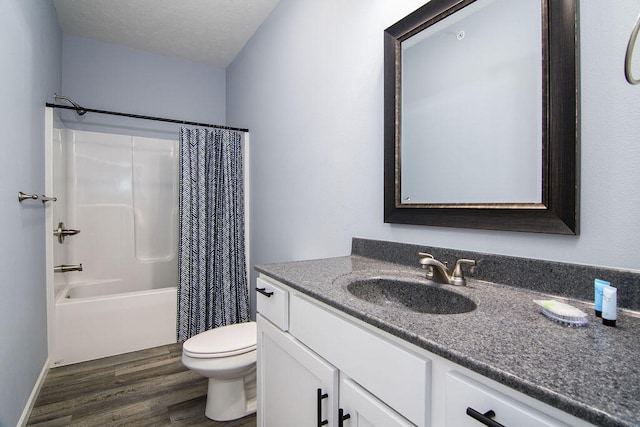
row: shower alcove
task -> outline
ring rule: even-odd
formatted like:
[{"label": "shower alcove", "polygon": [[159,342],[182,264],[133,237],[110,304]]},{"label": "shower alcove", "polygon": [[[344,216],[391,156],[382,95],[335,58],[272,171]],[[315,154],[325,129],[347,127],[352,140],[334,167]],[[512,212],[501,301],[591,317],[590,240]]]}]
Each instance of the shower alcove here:
[{"label": "shower alcove", "polygon": [[[46,113],[46,193],[57,196],[57,201],[47,205],[47,273],[49,353],[54,367],[176,342],[177,227],[178,191],[178,139],[165,139],[67,129],[57,118],[57,113],[48,107]],[[62,221],[68,229],[79,229],[81,233],[65,238],[61,244],[53,233]],[[82,271],[54,273],[54,266],[82,264]]]}]

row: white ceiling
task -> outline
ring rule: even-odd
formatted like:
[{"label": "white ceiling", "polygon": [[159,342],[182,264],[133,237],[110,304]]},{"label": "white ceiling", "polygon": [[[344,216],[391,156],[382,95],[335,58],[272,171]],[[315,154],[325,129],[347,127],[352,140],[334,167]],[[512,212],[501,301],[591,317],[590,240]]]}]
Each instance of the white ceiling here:
[{"label": "white ceiling", "polygon": [[279,0],[53,0],[62,31],[68,34],[164,55],[178,57],[223,68],[229,65],[277,4]]}]

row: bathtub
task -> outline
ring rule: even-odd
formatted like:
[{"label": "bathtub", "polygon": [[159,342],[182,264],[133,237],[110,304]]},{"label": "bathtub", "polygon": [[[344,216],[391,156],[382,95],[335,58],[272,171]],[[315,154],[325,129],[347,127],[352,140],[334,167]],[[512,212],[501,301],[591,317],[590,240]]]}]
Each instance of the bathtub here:
[{"label": "bathtub", "polygon": [[132,292],[113,293],[132,287],[122,283],[112,283],[108,281],[68,286],[57,292],[54,311],[55,331],[55,341],[53,347],[53,366],[60,366],[144,349],[176,342],[177,288],[173,287]]}]

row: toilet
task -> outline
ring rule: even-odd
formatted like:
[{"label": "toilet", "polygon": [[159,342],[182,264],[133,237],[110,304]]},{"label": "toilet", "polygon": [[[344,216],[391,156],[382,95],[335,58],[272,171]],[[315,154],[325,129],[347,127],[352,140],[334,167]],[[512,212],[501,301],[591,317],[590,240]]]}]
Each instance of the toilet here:
[{"label": "toilet", "polygon": [[255,384],[256,380],[256,351],[257,331],[255,322],[247,322],[229,325],[209,330],[194,336],[185,341],[183,345],[182,363],[187,368],[209,379],[205,415],[210,419],[217,421],[228,421],[240,418],[256,412]]}]

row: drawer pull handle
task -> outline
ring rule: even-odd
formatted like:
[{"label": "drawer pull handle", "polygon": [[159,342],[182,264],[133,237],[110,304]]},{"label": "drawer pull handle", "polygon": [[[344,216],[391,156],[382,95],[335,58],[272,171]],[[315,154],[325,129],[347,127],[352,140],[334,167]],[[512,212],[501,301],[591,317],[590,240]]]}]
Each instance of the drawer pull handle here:
[{"label": "drawer pull handle", "polygon": [[339,427],[344,427],[344,421],[349,419],[351,417],[350,414],[344,414],[344,411],[341,407],[339,410],[339,419],[338,417],[339,423]]},{"label": "drawer pull handle", "polygon": [[328,420],[323,420],[322,417],[322,400],[328,397],[328,394],[326,393],[323,394],[321,389],[319,387],[317,390],[317,426],[320,427],[328,424]]},{"label": "drawer pull handle", "polygon": [[489,427],[505,427],[505,426],[493,420],[496,415],[494,411],[490,410],[484,413],[484,414],[477,411],[470,407],[466,408],[466,414],[471,417],[483,424]]},{"label": "drawer pull handle", "polygon": [[266,288],[261,288],[255,287],[256,291],[263,295],[265,295],[266,297],[270,297],[275,293],[266,291]]}]

